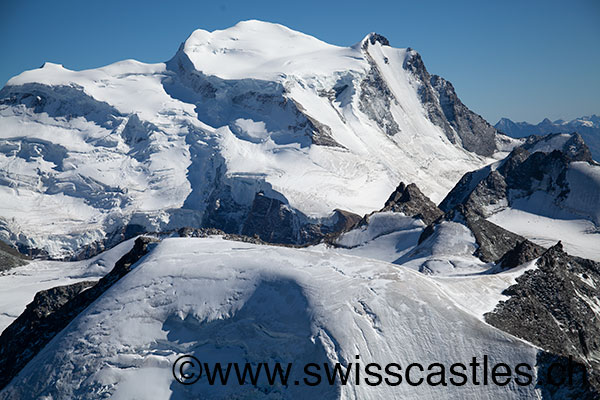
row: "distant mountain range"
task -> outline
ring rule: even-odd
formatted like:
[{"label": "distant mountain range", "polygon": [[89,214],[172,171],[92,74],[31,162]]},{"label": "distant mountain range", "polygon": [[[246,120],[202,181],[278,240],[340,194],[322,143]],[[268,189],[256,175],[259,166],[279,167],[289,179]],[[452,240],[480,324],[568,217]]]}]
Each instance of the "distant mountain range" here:
[{"label": "distant mountain range", "polygon": [[560,119],[552,121],[547,118],[537,124],[532,124],[525,122],[514,122],[507,118],[501,118],[495,126],[495,128],[509,136],[516,138],[522,138],[533,134],[540,135],[555,133],[571,133],[576,132],[581,135],[590,149],[593,157],[596,161],[600,159],[600,116],[594,114],[590,116],[585,116],[568,121]]}]

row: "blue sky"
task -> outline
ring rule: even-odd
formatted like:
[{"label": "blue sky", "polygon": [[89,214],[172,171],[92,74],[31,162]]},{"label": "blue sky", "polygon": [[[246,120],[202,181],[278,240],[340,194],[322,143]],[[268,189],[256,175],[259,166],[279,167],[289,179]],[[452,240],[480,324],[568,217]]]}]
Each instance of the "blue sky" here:
[{"label": "blue sky", "polygon": [[544,117],[568,119],[592,113],[600,114],[600,0],[542,1],[525,0],[481,1],[328,1],[192,1],[71,1],[1,0],[0,5],[0,85],[23,70],[38,68],[45,60],[59,63],[70,69],[91,68],[130,58],[146,62],[160,62],[170,59],[182,41],[196,28],[211,30],[227,28],[244,19],[258,19],[280,23],[337,45],[350,45],[360,41],[368,32],[374,31],[386,36],[394,47],[412,47],[420,52],[429,71],[444,77],[452,82],[464,103],[494,124],[502,115],[518,121],[538,122]]}]

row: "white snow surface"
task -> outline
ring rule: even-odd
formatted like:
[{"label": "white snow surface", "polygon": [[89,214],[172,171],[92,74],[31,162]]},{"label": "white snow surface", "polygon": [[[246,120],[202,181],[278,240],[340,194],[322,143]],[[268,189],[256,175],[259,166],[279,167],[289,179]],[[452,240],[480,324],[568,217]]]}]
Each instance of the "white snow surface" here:
[{"label": "white snow surface", "polygon": [[381,212],[370,215],[368,224],[354,229],[340,236],[336,244],[339,246],[331,250],[339,253],[385,261],[431,275],[448,276],[453,275],[458,276],[480,274],[490,271],[494,268],[493,264],[485,263],[473,255],[478,246],[472,232],[464,225],[457,222],[445,221],[436,226],[433,234],[419,244],[419,239],[425,227],[424,223],[419,219],[407,217],[400,213],[386,212]]},{"label": "white snow surface", "polygon": [[566,252],[572,255],[590,259],[600,262],[600,233],[597,226],[587,219],[567,219],[553,218],[513,208],[508,208],[488,218],[488,220],[508,230],[523,236],[535,243],[548,248],[561,241]]},{"label": "white snow surface", "polygon": [[586,162],[571,162],[568,167],[566,175],[566,181],[569,189],[564,198],[557,201],[556,196],[538,190],[528,197],[513,200],[511,205],[490,216],[488,220],[508,230],[523,236],[542,246],[551,247],[560,240],[569,254],[600,261],[600,166],[590,164]]},{"label": "white snow surface", "polygon": [[425,225],[420,219],[408,217],[401,213],[391,212],[378,212],[368,217],[368,223],[362,226],[342,234],[337,240],[337,244],[344,247],[351,248],[359,246],[385,235],[402,230],[403,231],[422,231]]},{"label": "white snow surface", "polygon": [[359,70],[365,67],[363,57],[354,48],[340,47],[328,44],[308,35],[290,29],[284,26],[255,20],[243,21],[228,29],[209,32],[201,29],[195,30],[183,44],[183,50],[188,56],[198,71],[226,79],[245,79],[249,78],[274,81],[279,79],[282,74],[306,76],[312,77],[316,75],[331,75],[336,72],[349,70]]},{"label": "white snow surface", "polygon": [[534,145],[529,151],[532,153],[538,152],[549,153],[555,150],[562,150],[567,141],[571,138],[571,134],[561,134],[545,138],[544,138]]},{"label": "white snow surface", "polygon": [[[400,181],[416,183],[433,201],[440,201],[464,173],[492,162],[449,142],[445,134],[427,118],[417,93],[421,83],[402,66],[410,51],[370,43],[363,49],[364,40],[352,47],[336,47],[276,24],[248,20],[226,30],[211,32],[195,30],[169,63],[145,64],[131,59],[95,69],[74,72],[52,62],[12,78],[3,90],[19,102],[0,106],[0,234],[5,241],[45,249],[51,257],[70,257],[75,250],[100,240],[125,223],[142,225],[148,231],[171,229],[186,225],[199,226],[213,192],[229,193],[240,205],[249,205],[260,190],[314,219],[330,216],[336,207],[363,215],[379,208]],[[378,70],[393,97],[388,110],[400,130],[394,136],[386,135],[373,116],[365,114],[360,107],[361,86],[373,67]],[[339,146],[314,145],[310,137],[310,126],[317,126]]]},{"label": "white snow surface", "polygon": [[[495,399],[538,398],[533,386],[520,387],[512,383],[506,387],[474,385],[437,387],[427,386],[348,385],[336,388],[320,385],[313,388],[291,385],[287,388],[259,383],[256,387],[235,385],[209,387],[204,377],[188,388],[173,381],[171,365],[180,355],[193,354],[203,362],[294,362],[295,370],[308,362],[353,362],[358,353],[362,366],[369,362],[408,364],[414,362],[469,363],[472,357],[487,354],[493,362],[535,364],[537,349],[486,324],[472,311],[465,310],[471,303],[468,296],[482,297],[489,290],[500,290],[496,281],[489,285],[490,276],[470,277],[470,282],[448,284],[412,270],[384,262],[337,254],[323,249],[291,249],[225,241],[219,238],[191,239],[174,238],[164,240],[139,264],[80,315],[45,347],[0,394],[0,398],[96,398],[110,395],[115,399],[155,398],[187,398],[201,395],[216,399],[261,397],[270,398],[337,398],[354,399],[409,398],[432,399]],[[478,312],[486,307],[476,303]]]}]

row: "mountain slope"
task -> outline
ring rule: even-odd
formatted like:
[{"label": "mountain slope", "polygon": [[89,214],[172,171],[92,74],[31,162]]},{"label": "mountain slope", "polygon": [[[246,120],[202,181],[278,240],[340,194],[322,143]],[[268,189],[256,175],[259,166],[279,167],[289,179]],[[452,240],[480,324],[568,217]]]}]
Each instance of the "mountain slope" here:
[{"label": "mountain slope", "polygon": [[334,208],[362,214],[381,208],[384,199],[400,181],[415,182],[432,199],[438,202],[464,173],[494,161],[490,157],[515,145],[460,103],[449,83],[428,74],[415,50],[391,48],[383,37],[372,34],[353,47],[336,47],[279,25],[248,20],[224,31],[195,31],[168,63],[145,64],[130,60],[92,70],[72,71],[51,63],[13,78],[0,92],[0,238],[33,255],[56,258],[83,258],[141,232],[170,230],[185,226],[212,226],[230,232],[271,237],[274,232],[252,231],[254,214],[271,216],[270,225],[287,226],[287,233],[278,240],[289,243],[308,243],[331,231],[337,219]]},{"label": "mountain slope", "polygon": [[507,158],[477,171],[466,174],[442,202],[439,207],[446,212],[458,209],[494,223],[510,231],[521,235],[540,245],[549,247],[560,240],[570,254],[600,261],[600,207],[600,165],[592,160],[590,152],[580,136],[576,134],[555,134],[542,137],[531,136],[522,146],[515,148]]}]

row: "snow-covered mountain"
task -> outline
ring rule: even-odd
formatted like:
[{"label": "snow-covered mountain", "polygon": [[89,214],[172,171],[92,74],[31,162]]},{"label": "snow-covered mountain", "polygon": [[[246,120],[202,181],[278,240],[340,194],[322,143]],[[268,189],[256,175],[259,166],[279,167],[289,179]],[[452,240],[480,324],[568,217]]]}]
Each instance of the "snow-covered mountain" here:
[{"label": "snow-covered mountain", "polygon": [[188,226],[211,226],[235,233],[273,237],[273,232],[255,223],[257,216],[277,219],[271,224],[288,227],[278,240],[290,243],[308,243],[328,233],[339,220],[336,208],[362,215],[378,208],[400,181],[415,182],[434,201],[441,200],[465,172],[484,166],[515,144],[462,104],[448,81],[428,73],[417,51],[392,48],[384,37],[372,33],[351,48],[334,46],[279,25],[249,20],[223,31],[195,31],[167,63],[147,64],[129,60],[92,70],[72,71],[51,63],[12,78],[0,92],[0,238],[28,253],[57,258],[84,258],[139,232],[162,231]]},{"label": "snow-covered mountain", "polygon": [[[224,31],[195,31],[166,63],[145,64],[130,60],[88,71],[71,71],[52,63],[12,78],[0,94],[0,399],[168,398],[479,399],[600,399],[600,390],[600,167],[579,134],[556,134],[515,139],[506,137],[461,103],[449,81],[428,73],[418,53],[411,49],[393,49],[382,35],[370,34],[351,48],[334,46],[276,24],[248,20]],[[175,360],[188,353],[207,363],[295,363],[288,384],[270,384],[262,378],[255,384],[210,385],[206,370],[199,381],[189,386],[176,382]],[[339,362],[341,372],[363,370],[346,384],[304,385],[306,363],[316,363],[326,370]],[[371,385],[364,378],[367,363],[399,364],[402,383]],[[497,363],[505,363],[513,372],[508,384],[475,384]],[[574,370],[575,385],[554,385],[547,376],[554,362]],[[410,362],[426,367],[416,374],[427,382],[412,386],[407,375]],[[516,365],[529,365],[529,384],[519,384]],[[465,363],[466,384],[451,383],[457,376],[455,363]],[[488,361],[471,374],[473,356],[481,363],[486,355]]]},{"label": "snow-covered mountain", "polygon": [[495,128],[503,133],[515,138],[523,138],[532,135],[542,135],[556,133],[570,133],[577,132],[582,136],[589,148],[595,160],[600,160],[600,116],[595,115],[585,116],[568,121],[560,119],[552,121],[547,118],[537,124],[532,124],[525,122],[514,122],[507,118],[502,118],[496,123]]}]

